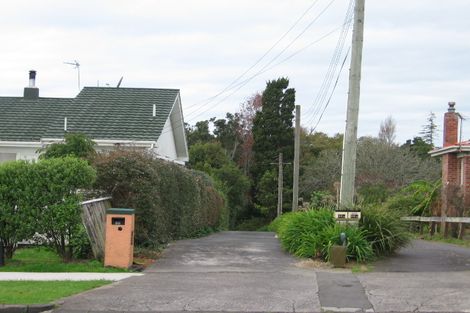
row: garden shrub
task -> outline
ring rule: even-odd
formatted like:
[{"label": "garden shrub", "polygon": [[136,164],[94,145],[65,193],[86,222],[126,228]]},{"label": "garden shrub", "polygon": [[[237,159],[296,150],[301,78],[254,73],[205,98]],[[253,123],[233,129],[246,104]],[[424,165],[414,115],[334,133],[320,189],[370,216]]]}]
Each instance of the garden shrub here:
[{"label": "garden shrub", "polygon": [[403,188],[387,201],[387,207],[392,210],[398,211],[403,215],[430,215],[431,208],[433,204],[438,198],[441,185],[440,180],[434,183],[430,183],[426,181],[416,181]]},{"label": "garden shrub", "polygon": [[11,258],[17,247],[17,243],[25,239],[32,237],[35,231],[35,217],[34,213],[27,205],[26,191],[30,188],[28,177],[30,173],[30,165],[25,161],[14,161],[0,164],[0,239],[3,244],[6,258]]},{"label": "garden shrub", "polygon": [[179,165],[154,158],[144,152],[120,150],[97,156],[94,161],[98,174],[96,187],[113,196],[112,202],[115,207],[127,207],[136,209],[136,226],[135,239],[136,245],[150,247],[176,239],[199,236],[213,230],[228,228],[228,211],[226,207],[224,197],[216,188],[211,178],[204,173],[187,169]]},{"label": "garden shrub", "polygon": [[330,250],[333,245],[342,245],[340,238],[341,233],[345,233],[347,240],[346,239],[347,247],[347,259],[354,259],[360,262],[364,262],[370,260],[374,257],[374,252],[372,248],[371,243],[367,240],[365,231],[353,225],[341,224],[336,223],[324,229],[322,233],[323,241],[322,254],[325,260],[330,261]]},{"label": "garden shrub", "polygon": [[347,240],[347,257],[361,262],[369,261],[376,256],[385,255],[392,253],[409,242],[410,238],[406,230],[406,224],[400,220],[400,214],[380,207],[371,207],[362,210],[362,217],[359,225],[340,224],[335,221],[332,210],[323,208],[318,210],[312,210],[301,212],[286,213],[274,220],[268,227],[268,231],[275,231],[278,235],[284,249],[296,256],[305,258],[320,257],[326,260],[330,260],[330,248],[334,245],[341,245],[340,234],[345,232]]},{"label": "garden shrub", "polygon": [[285,217],[278,229],[278,234],[281,240],[281,243],[284,249],[299,257],[314,257],[321,253],[323,246],[323,241],[322,232],[329,226],[334,225],[335,221],[333,216],[333,212],[329,209],[321,209],[317,210],[311,210],[304,212],[295,212]]},{"label": "garden shrub", "polygon": [[37,225],[40,229],[39,233],[45,234],[48,239],[59,255],[66,261],[71,260],[74,254],[73,246],[68,244],[79,233],[82,226],[80,202],[83,198],[76,192],[80,189],[90,188],[93,184],[96,177],[96,172],[86,161],[75,157],[65,157],[63,158],[55,158],[42,160],[36,163],[30,164],[34,177],[31,178],[31,188],[27,195],[32,209],[38,210],[38,221]]},{"label": "garden shrub", "polygon": [[79,231],[81,225],[80,208],[79,202],[81,198],[76,190],[89,187],[93,184],[95,177],[95,171],[86,161],[73,157],[46,159],[35,163],[17,161],[0,165],[0,236],[6,247],[6,256],[11,257],[18,241],[31,238],[35,232],[44,235],[47,242],[53,246],[64,260],[70,260],[73,255],[73,247],[68,244]]},{"label": "garden shrub", "polygon": [[410,240],[410,236],[407,230],[407,226],[400,218],[401,214],[399,212],[390,210],[379,206],[372,206],[362,210],[362,214],[359,226],[365,233],[365,237],[371,244],[375,254],[378,255],[384,255],[391,254],[399,248],[406,246]]}]

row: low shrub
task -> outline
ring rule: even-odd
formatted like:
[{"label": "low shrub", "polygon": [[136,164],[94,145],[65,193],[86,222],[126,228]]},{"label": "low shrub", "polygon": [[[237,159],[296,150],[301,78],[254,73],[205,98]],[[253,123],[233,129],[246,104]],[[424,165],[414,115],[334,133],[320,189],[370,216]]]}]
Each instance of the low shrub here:
[{"label": "low shrub", "polygon": [[295,213],[291,212],[287,212],[278,217],[275,218],[267,227],[268,231],[276,232],[276,233],[280,232],[280,228],[284,226],[285,225],[285,221],[289,220],[289,216]]},{"label": "low shrub", "polygon": [[362,210],[362,217],[359,225],[337,224],[333,216],[333,211],[329,209],[311,210],[303,212],[288,213],[277,218],[268,226],[268,230],[276,232],[284,249],[296,256],[305,258],[320,257],[326,260],[330,260],[330,248],[334,245],[341,245],[340,234],[345,232],[347,240],[347,258],[363,262],[371,260],[376,256],[385,255],[392,253],[409,242],[410,238],[405,225],[400,219],[400,214],[380,207],[371,207]]},{"label": "low shrub", "polygon": [[278,232],[283,248],[295,255],[299,257],[314,257],[321,253],[323,246],[322,231],[329,226],[334,225],[335,222],[332,211],[328,209],[321,209],[319,210],[311,210],[303,212],[295,212],[285,216],[279,223]]},{"label": "low shrub", "polygon": [[330,250],[333,245],[342,245],[340,237],[341,233],[346,233],[347,253],[347,260],[354,259],[360,262],[364,262],[370,260],[374,257],[374,252],[372,248],[371,243],[367,240],[365,231],[353,225],[339,224],[334,224],[324,229],[322,236],[323,241],[322,254],[325,260],[330,261]]},{"label": "low shrub", "polygon": [[376,255],[384,255],[391,254],[399,248],[405,246],[409,243],[410,239],[406,224],[402,221],[400,219],[401,214],[397,211],[393,211],[382,207],[374,206],[363,209],[359,227],[364,231],[366,239],[370,242]]}]

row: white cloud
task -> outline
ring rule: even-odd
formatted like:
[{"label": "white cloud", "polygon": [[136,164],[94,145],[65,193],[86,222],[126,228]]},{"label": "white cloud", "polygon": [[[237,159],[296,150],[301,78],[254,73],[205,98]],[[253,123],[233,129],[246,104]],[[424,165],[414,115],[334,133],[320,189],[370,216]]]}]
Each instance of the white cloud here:
[{"label": "white cloud", "polygon": [[[0,95],[21,95],[22,89],[27,83],[27,70],[38,69],[38,84],[42,96],[57,96],[74,97],[77,92],[77,73],[72,67],[64,65],[62,61],[78,60],[81,64],[82,85],[115,85],[120,77],[124,76],[123,86],[142,87],[165,87],[181,89],[184,108],[188,107],[218,93],[259,58],[292,24],[313,1],[309,0],[281,1],[264,0],[256,1],[176,0],[142,1],[71,1],[48,0],[37,2],[19,0],[0,3],[0,37],[2,41],[2,60],[0,64]],[[367,1],[366,8],[363,72],[359,135],[376,135],[381,121],[391,114],[397,122],[398,140],[402,142],[417,135],[430,110],[434,111],[440,121],[448,100],[456,100],[458,110],[470,117],[470,65],[468,59],[470,44],[470,20],[466,17],[470,9],[470,2],[455,0],[444,1],[432,0]],[[303,122],[315,123],[312,104],[326,72],[339,33],[334,34],[275,68],[259,75],[226,100],[188,110],[188,119],[195,116],[200,119],[235,111],[248,96],[263,89],[266,81],[281,76],[287,76],[297,91],[297,103],[303,105]],[[348,1],[334,1],[331,7],[280,59],[305,46],[342,24]],[[347,97],[347,68],[345,68],[336,92],[317,129],[332,134],[343,131]],[[320,0],[293,32],[286,37],[271,53],[265,62],[278,53],[328,4],[330,0]],[[470,138],[470,122],[464,124],[464,135]],[[249,74],[255,73],[266,63],[262,63]]]}]

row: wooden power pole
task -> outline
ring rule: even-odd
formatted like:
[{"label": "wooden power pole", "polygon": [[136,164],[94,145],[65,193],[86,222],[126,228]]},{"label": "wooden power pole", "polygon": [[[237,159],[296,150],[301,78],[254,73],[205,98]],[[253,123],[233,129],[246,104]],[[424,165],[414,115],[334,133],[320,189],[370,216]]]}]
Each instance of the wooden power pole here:
[{"label": "wooden power pole", "polygon": [[283,154],[279,152],[278,174],[278,196],[277,215],[278,217],[282,215],[283,194]]},{"label": "wooden power pole", "polygon": [[343,143],[342,168],[341,175],[340,198],[340,208],[352,208],[354,199],[356,162],[357,134],[359,105],[362,55],[363,41],[364,16],[365,0],[355,0],[354,24],[353,29],[351,63],[349,77],[349,88],[347,108],[347,116],[346,125]]},{"label": "wooden power pole", "polygon": [[300,105],[296,105],[295,110],[296,108],[295,115],[295,131],[294,154],[293,178],[293,190],[292,211],[294,212],[298,210],[298,204],[299,182],[299,165],[300,143]]}]

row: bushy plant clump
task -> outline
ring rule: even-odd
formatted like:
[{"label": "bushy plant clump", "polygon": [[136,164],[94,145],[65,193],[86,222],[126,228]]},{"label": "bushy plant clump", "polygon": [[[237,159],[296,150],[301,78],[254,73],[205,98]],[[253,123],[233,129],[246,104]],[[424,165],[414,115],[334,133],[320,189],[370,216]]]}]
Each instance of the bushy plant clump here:
[{"label": "bushy plant clump", "polygon": [[164,243],[174,239],[199,236],[217,229],[226,229],[228,224],[228,212],[223,195],[217,191],[210,177],[201,172],[186,169],[179,165],[156,159],[142,152],[121,150],[98,156],[94,161],[97,172],[97,180],[96,187],[113,196],[113,206],[118,207],[128,207],[136,209],[136,227],[135,240],[137,245],[149,247]]},{"label": "bushy plant clump", "polygon": [[333,224],[324,229],[322,241],[323,246],[322,249],[322,255],[325,260],[330,261],[330,250],[333,245],[340,245],[342,244],[340,236],[342,232],[346,234],[347,256],[348,259],[354,259],[360,262],[368,261],[374,257],[374,253],[370,242],[368,241],[364,230],[353,225],[339,224]]},{"label": "bushy plant clump", "polygon": [[377,256],[389,254],[406,245],[410,238],[406,230],[406,226],[400,219],[399,214],[380,207],[370,207],[362,211],[362,217],[359,225],[337,224],[333,216],[333,211],[329,209],[312,210],[301,212],[288,213],[277,218],[268,226],[268,230],[276,232],[284,249],[296,256],[305,258],[320,257],[326,260],[330,260],[330,250],[332,246],[342,244],[340,237],[341,233],[346,233],[347,258],[362,262],[370,260]]},{"label": "bushy plant clump", "polygon": [[80,209],[80,203],[81,198],[76,190],[90,187],[93,183],[96,175],[94,169],[85,161],[72,156],[63,158],[53,158],[33,163],[21,161],[8,162],[0,166],[0,239],[5,247],[7,258],[11,258],[18,242],[24,239],[30,239],[35,232],[45,235],[46,242],[52,245],[64,260],[70,260],[74,254],[74,247],[67,244],[79,236],[81,226]]},{"label": "bushy plant clump", "polygon": [[410,235],[407,230],[406,224],[400,220],[401,215],[399,212],[390,210],[382,207],[369,207],[362,210],[362,217],[360,221],[360,227],[364,232],[365,237],[371,244],[375,254],[378,255],[387,255],[408,244],[410,240]]},{"label": "bushy plant clump", "polygon": [[295,255],[299,257],[314,257],[321,253],[324,246],[324,238],[323,233],[326,228],[333,225],[335,223],[332,211],[328,209],[322,209],[318,210],[311,210],[304,212],[298,212],[292,213],[282,219],[277,227],[279,237],[280,237],[283,248]]}]

